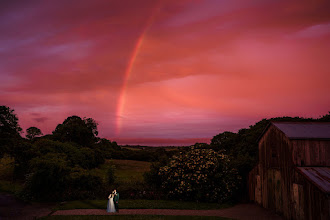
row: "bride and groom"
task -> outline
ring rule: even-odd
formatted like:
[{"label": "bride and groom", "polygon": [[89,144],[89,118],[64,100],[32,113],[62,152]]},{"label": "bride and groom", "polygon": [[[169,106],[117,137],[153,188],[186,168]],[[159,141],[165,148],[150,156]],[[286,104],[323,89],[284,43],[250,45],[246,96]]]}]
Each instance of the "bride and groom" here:
[{"label": "bride and groom", "polygon": [[116,189],[114,189],[112,193],[108,196],[107,211],[108,212],[119,212],[118,202],[119,200],[119,193],[116,192]]}]

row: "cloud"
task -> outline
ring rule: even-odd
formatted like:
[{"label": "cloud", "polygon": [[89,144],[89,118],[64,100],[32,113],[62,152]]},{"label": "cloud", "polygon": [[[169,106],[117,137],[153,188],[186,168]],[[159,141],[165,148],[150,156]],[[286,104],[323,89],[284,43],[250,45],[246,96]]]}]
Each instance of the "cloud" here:
[{"label": "cloud", "polygon": [[[138,139],[143,137],[168,139],[202,138],[211,137],[221,130],[237,130],[265,117],[273,117],[285,115],[310,117],[322,115],[329,110],[328,85],[330,78],[328,57],[329,45],[330,1],[302,1],[298,3],[289,1],[198,1],[163,1],[145,0],[111,1],[105,0],[95,1],[81,0],[79,4],[68,1],[37,1],[8,1],[0,3],[0,78],[0,102],[15,109],[23,127],[29,127],[37,122],[45,133],[50,132],[67,117],[73,114],[95,118],[99,123],[100,135],[113,137],[116,121],[121,120],[122,132],[118,137]],[[116,115],[121,89],[124,83],[127,66],[131,60],[135,60],[125,92],[123,115]],[[136,57],[131,56],[142,33],[143,40]],[[151,25],[145,29],[151,19]]]},{"label": "cloud", "polygon": [[39,123],[43,123],[48,120],[50,119],[46,117],[35,117],[37,118],[33,118],[33,120]]}]

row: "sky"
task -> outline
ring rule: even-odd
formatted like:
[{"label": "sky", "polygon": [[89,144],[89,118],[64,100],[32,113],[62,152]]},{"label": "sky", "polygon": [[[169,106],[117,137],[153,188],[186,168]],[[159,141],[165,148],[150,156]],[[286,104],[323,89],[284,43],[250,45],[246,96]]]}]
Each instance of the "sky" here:
[{"label": "sky", "polygon": [[301,0],[297,1],[279,0],[122,0],[28,0],[0,1],[0,105],[5,105],[15,110],[23,129],[33,126],[40,128],[45,135],[50,133],[69,116],[91,117],[98,122],[99,137],[107,138],[120,144],[163,145],[189,145],[198,142],[209,142],[212,137],[223,131],[236,132],[265,118],[286,116],[317,117],[327,114],[330,110],[330,0]]}]

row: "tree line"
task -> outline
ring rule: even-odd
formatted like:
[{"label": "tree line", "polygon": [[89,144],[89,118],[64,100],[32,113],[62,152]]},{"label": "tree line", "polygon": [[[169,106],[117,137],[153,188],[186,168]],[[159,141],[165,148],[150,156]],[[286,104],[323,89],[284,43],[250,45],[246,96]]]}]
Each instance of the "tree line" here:
[{"label": "tree line", "polygon": [[226,131],[218,134],[213,137],[210,144],[197,143],[191,147],[183,147],[176,151],[167,151],[163,148],[140,150],[131,150],[120,147],[116,142],[98,137],[97,122],[91,118],[82,118],[78,116],[71,116],[65,119],[62,123],[57,125],[52,134],[44,135],[37,127],[31,127],[26,130],[26,139],[21,136],[22,129],[19,125],[17,117],[13,109],[6,106],[0,106],[0,158],[7,154],[14,159],[14,179],[22,182],[24,186],[19,196],[28,200],[61,201],[65,200],[105,198],[108,188],[112,187],[115,182],[114,167],[110,166],[105,179],[101,176],[96,174],[92,170],[101,166],[109,159],[125,159],[147,161],[152,162],[149,172],[144,173],[144,182],[140,184],[134,184],[123,188],[121,195],[128,197],[134,195],[138,195],[142,198],[154,198],[179,199],[192,201],[221,202],[240,199],[246,195],[246,182],[249,171],[258,163],[258,139],[270,121],[330,121],[330,113],[316,119],[296,117],[280,117],[268,119],[263,119],[255,124],[235,132]]},{"label": "tree line", "polygon": [[99,167],[104,164],[107,159],[126,159],[148,161],[157,161],[159,156],[163,155],[164,151],[135,151],[122,148],[114,141],[97,137],[98,133],[98,124],[93,118],[82,118],[78,116],[71,116],[65,119],[62,123],[57,125],[52,134],[43,135],[40,129],[36,127],[31,127],[26,130],[26,138],[21,136],[22,129],[19,125],[18,118],[13,109],[6,106],[0,106],[0,159],[6,154],[14,159],[14,180],[22,182],[24,186],[20,196],[29,200],[47,200],[49,201],[86,198],[97,198],[107,192],[106,188],[115,182],[114,169],[112,166],[107,173],[108,176],[105,181],[101,176],[95,175],[91,170]]}]

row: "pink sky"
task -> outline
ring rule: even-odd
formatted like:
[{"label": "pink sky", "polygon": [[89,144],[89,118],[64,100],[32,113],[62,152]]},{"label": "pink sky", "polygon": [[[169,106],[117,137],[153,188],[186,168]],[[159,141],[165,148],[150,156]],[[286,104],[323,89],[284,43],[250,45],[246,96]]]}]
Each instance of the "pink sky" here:
[{"label": "pink sky", "polygon": [[99,124],[99,136],[116,141],[120,144],[187,145],[197,142],[206,142],[221,131],[234,131],[246,127],[264,118],[287,116],[318,117],[330,111],[330,12],[330,1],[274,1],[256,0],[252,1],[192,0],[175,1],[171,0],[126,0],[70,1],[35,0],[31,1],[6,1],[0,3],[0,105],[6,105],[14,109],[18,116],[20,125],[24,129],[33,126],[40,128],[45,134],[50,133],[69,116],[93,117]]}]

